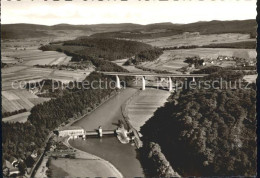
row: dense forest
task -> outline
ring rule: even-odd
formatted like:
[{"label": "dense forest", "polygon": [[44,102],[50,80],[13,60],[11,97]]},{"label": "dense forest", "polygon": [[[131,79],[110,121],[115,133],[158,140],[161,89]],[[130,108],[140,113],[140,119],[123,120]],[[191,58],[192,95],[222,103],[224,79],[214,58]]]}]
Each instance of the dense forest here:
[{"label": "dense forest", "polygon": [[59,47],[58,47],[55,45],[46,45],[48,46],[43,46],[39,49],[46,51],[55,51],[64,52],[67,56],[71,56],[72,57],[71,61],[74,62],[78,62],[80,65],[80,63],[84,65],[83,63],[88,62],[92,63],[96,68],[97,71],[101,71],[112,72],[112,71],[117,72],[128,72],[128,71],[120,66],[119,66],[114,63],[107,60],[102,59],[98,58],[94,58],[85,53],[85,51],[84,50],[80,51],[76,51],[74,52],[73,48],[71,49],[67,48],[64,50]]},{"label": "dense forest", "polygon": [[[67,55],[72,57],[71,61],[74,62],[90,61],[96,68],[97,71],[102,71],[128,72],[125,69],[117,65],[111,61],[119,59],[130,58],[129,63],[137,64],[143,61],[152,61],[158,58],[163,52],[160,48],[153,48],[152,46],[139,42],[123,40],[112,39],[90,38],[80,38],[76,40],[67,41],[62,44],[54,44],[42,46],[39,48],[44,51],[54,51],[63,52]],[[131,59],[134,58],[134,60]]]},{"label": "dense forest", "polygon": [[[89,112],[94,109],[97,105],[101,103],[103,99],[115,92],[115,89],[108,88],[106,89],[99,89],[99,83],[97,83],[96,89],[80,90],[76,92],[68,92],[60,97],[51,100],[35,106],[32,109],[27,122],[25,123],[2,123],[2,137],[3,155],[3,159],[9,160],[12,157],[20,158],[26,160],[30,158],[30,154],[35,150],[40,150],[43,146],[48,134],[54,129],[61,124],[68,121],[69,118],[77,118],[84,114]],[[95,80],[107,80],[108,82],[112,80],[111,78],[106,78],[101,74],[93,72],[85,79],[91,82],[91,81]],[[30,162],[25,166],[30,166],[32,162]],[[103,85],[105,83],[100,83]]]},{"label": "dense forest", "polygon": [[193,175],[200,176],[256,176],[256,136],[255,132],[256,128],[256,93],[255,89],[219,90],[204,90],[185,90],[172,96],[170,101],[163,107],[158,109],[153,116],[141,129],[144,142],[157,142],[161,147],[162,151],[175,170],[183,176],[189,176]]},{"label": "dense forest", "polygon": [[[147,50],[153,48],[150,45],[139,42],[126,40],[122,40],[105,38],[91,38],[87,37],[89,38],[81,38],[74,40],[62,42],[64,43],[58,48],[57,47],[57,51],[62,51],[66,50],[72,52],[76,52],[77,54],[84,55],[91,58],[98,59],[103,59],[111,61],[119,59],[128,58],[133,56],[142,51]],[[47,48],[48,47],[44,46],[40,48],[43,50],[46,50]],[[54,44],[53,46],[59,46]]]},{"label": "dense forest", "polygon": [[142,51],[147,50],[152,48],[153,47],[149,45],[144,43],[133,41],[122,40],[105,38],[83,38],[85,39],[80,39],[69,41],[64,42],[63,45],[66,46],[84,46],[85,48],[84,47],[85,54],[94,58],[101,58],[112,61],[115,60],[119,59],[128,58]]},{"label": "dense forest", "polygon": [[159,48],[153,48],[151,49],[142,51],[137,54],[132,58],[130,58],[123,64],[125,65],[129,65],[134,64],[132,65],[137,65],[143,62],[147,62],[156,60],[159,56],[163,54],[163,50]]},{"label": "dense forest", "polygon": [[151,142],[147,143],[141,148],[139,150],[141,158],[140,160],[146,176],[149,177],[180,177],[180,175],[176,172],[173,169],[170,164],[167,160],[162,152],[160,147],[157,143]]}]

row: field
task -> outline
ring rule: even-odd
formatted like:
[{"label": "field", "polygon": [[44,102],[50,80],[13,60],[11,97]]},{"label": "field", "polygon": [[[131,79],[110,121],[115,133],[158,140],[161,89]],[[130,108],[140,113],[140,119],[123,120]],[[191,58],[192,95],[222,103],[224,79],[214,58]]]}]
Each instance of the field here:
[{"label": "field", "polygon": [[175,35],[168,37],[164,37],[152,39],[146,39],[140,40],[143,42],[149,44],[153,46],[162,47],[184,46],[198,45],[200,45],[198,46],[204,45],[222,43],[229,43],[247,41],[255,41],[255,39],[250,39],[250,35],[248,34],[231,33],[221,34],[199,35],[201,34],[197,33],[190,33],[186,32],[184,33],[179,35]]},{"label": "field", "polygon": [[[188,66],[188,64],[183,62],[187,56],[188,57],[198,56],[201,58],[210,58],[215,59],[219,56],[232,56],[239,57],[247,59],[252,58],[256,58],[256,51],[253,49],[236,49],[216,48],[198,48],[194,49],[188,49],[170,50],[164,51],[164,52],[156,61],[150,62],[145,62],[140,65],[141,66],[146,68],[162,70],[166,70],[175,73],[179,73],[176,70],[186,66]],[[218,64],[223,67],[229,66],[232,66],[236,63],[233,61],[223,61],[222,64]]]},{"label": "field", "polygon": [[[53,51],[48,51],[44,52],[40,50],[33,48],[27,48],[26,50],[22,50],[13,48],[5,48],[2,52],[3,62],[8,63],[15,63],[13,66],[4,68],[2,70],[2,113],[7,112],[13,112],[18,110],[25,109],[28,111],[34,106],[43,102],[49,100],[49,98],[41,98],[30,92],[24,89],[23,88],[26,82],[35,82],[40,81],[44,79],[52,79],[61,81],[65,83],[76,80],[81,81],[94,69],[72,71],[66,70],[60,70],[48,68],[38,68],[33,66],[37,64],[44,65],[65,65],[69,63],[72,58],[65,55],[65,54]],[[28,115],[22,114],[15,115],[5,119],[7,121],[16,121],[20,120],[23,122]]]},{"label": "field", "polygon": [[22,123],[26,122],[28,117],[30,114],[30,112],[26,112],[18,114],[12,116],[3,118],[2,121],[5,122],[18,122]]},{"label": "field", "polygon": [[2,91],[2,112],[13,112],[17,110],[25,109],[29,111],[35,104],[37,104],[50,100],[47,98],[40,98],[37,96],[31,93],[26,90],[22,90],[20,89],[18,90],[14,90]]},{"label": "field", "polygon": [[142,91],[139,95],[135,96],[131,102],[127,105],[127,109],[128,115],[130,119],[130,123],[134,126],[133,127],[139,131],[141,126],[145,124],[145,122],[153,116],[153,114],[157,109],[158,108],[163,106],[167,99],[170,95],[170,91],[160,90],[158,89],[146,88],[146,90]]},{"label": "field", "polygon": [[56,160],[52,159],[51,162],[50,168],[52,173],[52,177],[63,177],[67,176],[72,177],[82,177],[82,175],[84,175],[88,177],[105,177],[114,176],[113,170],[110,169],[107,164],[103,164],[101,160],[81,159],[73,159],[59,158]]},{"label": "field", "polygon": [[35,49],[18,50],[12,49],[8,48],[10,49],[5,49],[2,53],[3,58],[6,63],[10,62],[15,63],[20,63],[21,65],[32,66],[38,64],[44,65],[47,64],[53,65],[62,64],[67,64],[70,60],[71,58],[62,53],[54,52],[53,51],[43,52],[41,50]]}]

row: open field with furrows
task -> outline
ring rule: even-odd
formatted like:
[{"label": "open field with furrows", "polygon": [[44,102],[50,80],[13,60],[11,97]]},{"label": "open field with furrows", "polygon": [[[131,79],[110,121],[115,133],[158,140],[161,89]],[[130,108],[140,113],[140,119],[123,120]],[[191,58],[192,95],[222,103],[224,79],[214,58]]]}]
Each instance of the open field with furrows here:
[{"label": "open field with furrows", "polygon": [[248,34],[231,33],[223,34],[199,35],[201,34],[197,33],[187,33],[189,32],[178,35],[174,35],[169,37],[164,37],[152,39],[146,39],[140,40],[143,42],[149,44],[153,46],[162,47],[186,46],[197,45],[201,46],[202,45],[214,44],[221,43],[230,43],[246,41],[255,41],[255,39],[250,39],[250,35]]},{"label": "open field with furrows", "polygon": [[[67,82],[76,80],[81,81],[94,69],[72,71],[66,70],[60,70],[48,68],[38,68],[33,66],[37,64],[44,65],[65,65],[69,63],[72,58],[65,55],[65,54],[53,51],[44,52],[40,50],[34,48],[23,50],[17,50],[8,48],[2,51],[2,55],[4,62],[9,63],[17,63],[12,66],[4,68],[1,70],[2,76],[2,113],[18,111],[18,110],[25,109],[28,111],[34,106],[43,102],[49,100],[49,98],[42,98],[35,95],[24,89],[22,89],[27,82],[36,82],[40,81],[44,79],[53,79],[58,81]],[[6,118],[6,121],[17,121],[22,122],[27,120],[28,114],[22,113]]]},{"label": "open field with furrows", "polygon": [[16,65],[2,69],[2,89],[5,90],[11,89],[11,85],[12,81],[32,81],[30,80],[38,81],[47,78],[52,79],[56,79],[56,80],[60,79],[68,81],[75,80],[81,80],[85,78],[93,69],[86,70],[82,71],[73,71],[61,70],[57,71],[54,69],[40,68],[32,67],[37,64],[43,65],[47,64],[48,65],[64,65],[68,64],[71,59],[72,58],[65,55],[65,54],[53,51],[46,51],[44,52],[40,50],[34,49],[26,50],[22,50],[6,49],[2,51],[2,56],[7,56],[6,60],[10,59],[18,61]]},{"label": "open field with furrows", "polygon": [[36,49],[19,50],[11,49],[4,49],[1,55],[5,60],[2,62],[11,63],[9,62],[16,63],[20,63],[18,64],[23,65],[32,66],[38,64],[45,65],[45,64],[49,65],[68,64],[71,58],[71,57],[66,56],[65,54],[53,51],[44,52],[40,50]]},{"label": "open field with furrows", "polygon": [[139,95],[135,96],[131,102],[127,106],[127,110],[130,121],[130,122],[133,126],[133,127],[139,131],[140,127],[144,125],[146,121],[152,117],[154,112],[160,107],[162,107],[167,100],[167,99],[170,95],[170,92],[166,90],[162,90],[149,88],[146,88],[146,90],[142,91]]},{"label": "open field with furrows", "polygon": [[[188,66],[188,64],[183,62],[187,57],[199,56],[201,58],[210,58],[215,59],[219,56],[233,56],[247,59],[252,58],[256,58],[256,51],[253,49],[237,49],[217,48],[197,48],[193,49],[188,49],[170,50],[164,51],[164,52],[156,61],[150,62],[145,62],[140,65],[141,66],[146,68],[162,70],[166,70],[171,72],[178,73],[176,70],[186,66]],[[235,65],[235,62],[233,61],[223,61],[221,65],[219,65],[223,67]]]},{"label": "open field with furrows", "polygon": [[[49,98],[40,98],[37,96],[31,93],[26,90],[22,90],[21,89],[17,90],[14,90],[2,91],[2,111],[3,113],[8,112],[12,112],[17,111],[23,109],[25,109],[29,111],[35,104],[38,104],[49,100]],[[39,98],[39,101],[35,101],[38,100]]]}]

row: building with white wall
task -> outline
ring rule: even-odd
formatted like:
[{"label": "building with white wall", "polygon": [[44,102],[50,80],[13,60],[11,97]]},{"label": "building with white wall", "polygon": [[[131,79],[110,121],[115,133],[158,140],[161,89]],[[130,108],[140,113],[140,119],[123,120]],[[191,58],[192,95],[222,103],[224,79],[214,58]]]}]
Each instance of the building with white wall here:
[{"label": "building with white wall", "polygon": [[58,135],[61,137],[65,137],[67,136],[75,138],[79,138],[77,137],[82,136],[84,137],[85,136],[85,132],[83,128],[81,127],[74,126],[71,126],[62,128],[58,131]]}]

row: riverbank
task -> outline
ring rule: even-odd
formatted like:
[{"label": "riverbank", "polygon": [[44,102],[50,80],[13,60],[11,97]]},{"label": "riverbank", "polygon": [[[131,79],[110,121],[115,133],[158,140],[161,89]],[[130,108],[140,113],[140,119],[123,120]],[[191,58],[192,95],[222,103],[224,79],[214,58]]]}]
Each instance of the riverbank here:
[{"label": "riverbank", "polygon": [[[75,150],[76,150],[75,159],[76,159],[77,165],[84,165],[83,167],[77,167],[77,169],[75,167],[71,166],[69,167],[73,167],[74,170],[76,170],[78,171],[74,171],[73,170],[74,174],[69,176],[78,177],[82,177],[80,176],[85,175],[89,177],[115,177],[122,178],[123,176],[121,172],[112,164],[110,162],[103,159],[95,155],[85,152],[73,147],[69,144],[69,140],[71,139],[66,139],[66,140],[64,143],[67,147],[72,148]],[[84,171],[83,175],[81,172],[79,175],[78,169],[82,170],[80,172]],[[80,164],[77,162],[79,159],[81,163],[82,161],[82,164]]]}]

